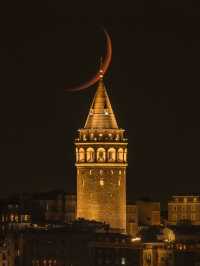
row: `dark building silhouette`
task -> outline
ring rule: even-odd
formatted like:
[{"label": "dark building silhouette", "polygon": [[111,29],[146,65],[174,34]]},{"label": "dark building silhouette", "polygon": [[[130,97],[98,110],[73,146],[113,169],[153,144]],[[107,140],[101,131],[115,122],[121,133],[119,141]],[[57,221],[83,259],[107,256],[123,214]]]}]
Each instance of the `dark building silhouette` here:
[{"label": "dark building silhouette", "polygon": [[91,265],[110,265],[115,266],[119,265],[140,266],[142,253],[141,245],[132,245],[130,238],[126,235],[110,231],[108,225],[96,222],[91,222],[83,220],[79,220],[69,225],[57,227],[41,228],[36,228],[20,231],[15,240],[15,245],[18,249],[15,262],[17,266],[26,266],[30,265],[37,266],[69,266],[74,265],[78,266]]}]

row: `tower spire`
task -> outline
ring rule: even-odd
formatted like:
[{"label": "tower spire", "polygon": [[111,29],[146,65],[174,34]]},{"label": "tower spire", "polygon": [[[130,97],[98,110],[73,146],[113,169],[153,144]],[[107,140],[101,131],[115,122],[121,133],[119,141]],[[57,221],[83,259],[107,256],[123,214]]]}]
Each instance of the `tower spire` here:
[{"label": "tower spire", "polygon": [[94,97],[84,128],[91,129],[99,128],[104,129],[118,129],[118,127],[117,122],[110,102],[103,80],[103,76],[101,68],[100,71],[100,78],[95,96]]}]

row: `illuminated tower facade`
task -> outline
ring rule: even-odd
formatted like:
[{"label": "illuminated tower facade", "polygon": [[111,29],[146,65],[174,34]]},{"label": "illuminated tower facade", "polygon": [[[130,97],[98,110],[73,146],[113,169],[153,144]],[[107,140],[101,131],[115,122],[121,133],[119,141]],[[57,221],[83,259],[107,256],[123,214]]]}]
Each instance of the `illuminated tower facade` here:
[{"label": "illuminated tower facade", "polygon": [[75,142],[76,150],[77,184],[77,218],[81,218],[109,223],[112,228],[116,228],[125,231],[126,229],[126,178],[127,156],[127,141],[124,137],[124,130],[119,128],[102,79],[101,77],[84,127],[78,131],[78,137]]}]

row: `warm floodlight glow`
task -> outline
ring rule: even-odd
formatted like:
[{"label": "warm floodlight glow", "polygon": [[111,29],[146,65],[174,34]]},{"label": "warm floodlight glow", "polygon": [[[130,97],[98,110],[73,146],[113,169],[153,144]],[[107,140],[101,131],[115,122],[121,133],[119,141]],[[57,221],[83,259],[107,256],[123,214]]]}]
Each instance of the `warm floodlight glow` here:
[{"label": "warm floodlight glow", "polygon": [[134,237],[136,238],[132,238],[131,241],[132,242],[141,241],[141,238],[139,237]]}]

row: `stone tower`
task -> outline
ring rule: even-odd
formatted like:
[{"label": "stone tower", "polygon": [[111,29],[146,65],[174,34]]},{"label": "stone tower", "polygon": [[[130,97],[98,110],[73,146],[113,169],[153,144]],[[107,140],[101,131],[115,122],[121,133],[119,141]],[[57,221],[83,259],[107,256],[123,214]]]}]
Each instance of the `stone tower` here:
[{"label": "stone tower", "polygon": [[112,228],[120,229],[125,232],[126,228],[126,178],[127,156],[127,139],[124,138],[124,130],[119,128],[104,85],[102,77],[101,77],[84,127],[78,131],[78,137],[75,142],[76,150],[77,184],[77,218],[81,218],[109,223]]}]

